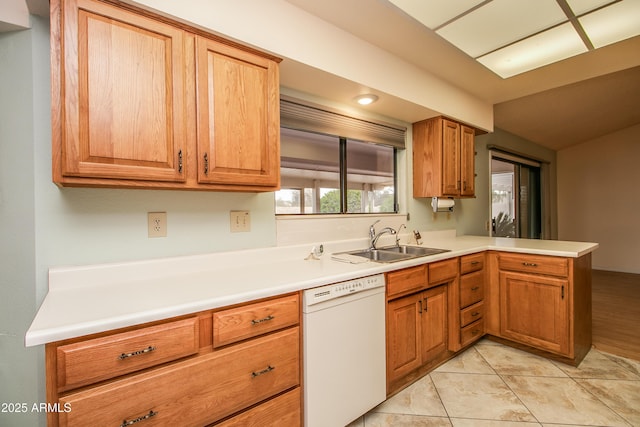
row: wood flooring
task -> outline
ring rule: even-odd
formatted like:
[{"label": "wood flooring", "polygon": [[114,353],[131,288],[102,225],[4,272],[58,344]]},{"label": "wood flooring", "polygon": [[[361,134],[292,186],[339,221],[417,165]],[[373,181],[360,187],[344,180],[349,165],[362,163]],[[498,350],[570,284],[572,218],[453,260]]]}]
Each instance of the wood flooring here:
[{"label": "wood flooring", "polygon": [[640,274],[623,273],[599,270],[592,270],[592,287],[593,345],[599,350],[640,361]]}]

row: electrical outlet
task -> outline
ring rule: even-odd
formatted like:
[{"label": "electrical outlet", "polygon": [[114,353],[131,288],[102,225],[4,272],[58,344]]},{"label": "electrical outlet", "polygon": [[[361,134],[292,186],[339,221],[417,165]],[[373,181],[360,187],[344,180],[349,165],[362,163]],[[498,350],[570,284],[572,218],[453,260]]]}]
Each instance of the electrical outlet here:
[{"label": "electrical outlet", "polygon": [[148,238],[163,237],[167,237],[167,216],[166,212],[148,212]]},{"label": "electrical outlet", "polygon": [[230,211],[230,232],[250,232],[250,211]]}]

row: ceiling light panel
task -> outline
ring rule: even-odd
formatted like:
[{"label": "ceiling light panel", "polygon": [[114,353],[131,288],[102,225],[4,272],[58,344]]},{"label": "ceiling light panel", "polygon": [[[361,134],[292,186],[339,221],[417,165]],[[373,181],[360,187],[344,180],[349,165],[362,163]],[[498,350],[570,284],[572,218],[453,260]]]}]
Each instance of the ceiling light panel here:
[{"label": "ceiling light panel", "polygon": [[624,0],[607,7],[593,12],[579,18],[579,21],[595,48],[599,48],[623,40],[640,35],[640,0]]},{"label": "ceiling light panel", "polygon": [[577,16],[586,13],[609,3],[612,3],[612,0],[567,0],[567,2],[573,12]]},{"label": "ceiling light panel", "polygon": [[555,0],[494,0],[436,31],[441,36],[472,57],[477,57],[533,34],[544,30],[567,20],[566,16]]},{"label": "ceiling light panel", "polygon": [[569,22],[557,27],[503,48],[477,59],[481,63],[503,78],[507,78],[560,60],[586,52],[586,47]]},{"label": "ceiling light panel", "polygon": [[466,11],[473,8],[485,0],[459,0],[453,1],[431,0],[388,0],[393,4],[418,21],[427,27],[433,29],[460,15]]}]

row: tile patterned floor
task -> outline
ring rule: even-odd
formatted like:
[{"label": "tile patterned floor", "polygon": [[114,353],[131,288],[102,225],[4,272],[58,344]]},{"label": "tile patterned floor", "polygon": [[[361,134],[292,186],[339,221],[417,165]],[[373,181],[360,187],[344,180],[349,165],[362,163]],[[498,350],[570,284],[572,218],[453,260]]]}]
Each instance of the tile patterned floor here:
[{"label": "tile patterned floor", "polygon": [[640,362],[611,355],[592,349],[578,368],[555,362],[487,340],[483,340],[364,415],[347,427],[412,427],[435,426],[472,427],[523,427],[528,426],[559,427],[606,426],[619,427],[640,426]]}]

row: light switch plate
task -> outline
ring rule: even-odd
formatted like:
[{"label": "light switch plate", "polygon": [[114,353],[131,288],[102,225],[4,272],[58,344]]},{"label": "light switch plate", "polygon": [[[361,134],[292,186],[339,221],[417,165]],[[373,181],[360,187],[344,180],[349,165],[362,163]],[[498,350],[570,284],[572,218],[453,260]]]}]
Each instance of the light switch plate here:
[{"label": "light switch plate", "polygon": [[250,211],[230,211],[230,232],[249,232],[251,227],[250,226]]}]

